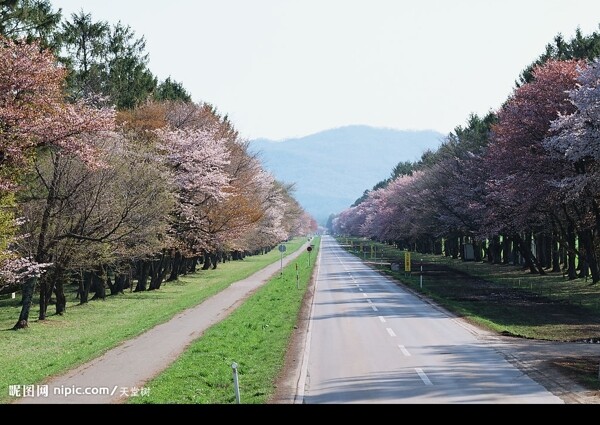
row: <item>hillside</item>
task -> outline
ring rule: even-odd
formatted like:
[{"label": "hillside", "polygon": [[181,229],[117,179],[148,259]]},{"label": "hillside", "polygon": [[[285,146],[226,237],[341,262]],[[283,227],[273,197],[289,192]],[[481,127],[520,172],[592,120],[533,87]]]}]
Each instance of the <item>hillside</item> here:
[{"label": "hillside", "polygon": [[354,203],[365,191],[389,176],[394,166],[400,162],[418,160],[426,149],[437,149],[445,135],[432,131],[405,131],[365,126],[348,126],[325,131],[300,138],[277,141],[262,139],[252,140],[250,144],[251,151],[259,154],[266,169],[274,174],[278,180],[288,183],[296,183],[295,197],[302,205],[319,223],[324,224],[330,214],[340,212]]}]

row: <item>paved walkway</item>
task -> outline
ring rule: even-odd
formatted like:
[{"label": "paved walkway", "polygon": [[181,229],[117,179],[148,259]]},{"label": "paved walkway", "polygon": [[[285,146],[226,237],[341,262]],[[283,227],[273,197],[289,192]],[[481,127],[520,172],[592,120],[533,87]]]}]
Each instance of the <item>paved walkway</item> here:
[{"label": "paved walkway", "polygon": [[[135,338],[125,342],[101,356],[63,375],[49,379],[44,385],[48,385],[48,396],[19,398],[16,403],[41,404],[99,404],[120,403],[125,400],[124,392],[131,393],[132,388],[142,389],[144,384],[168,367],[192,342],[200,337],[208,328],[224,319],[238,307],[261,286],[279,272],[281,264],[279,260],[255,274],[234,284],[198,305],[179,314],[169,321],[154,328]],[[305,250],[306,246],[282,259],[284,266],[295,259]],[[105,394],[89,394],[91,392],[105,392]],[[88,392],[88,394],[74,394],[75,392]]]}]

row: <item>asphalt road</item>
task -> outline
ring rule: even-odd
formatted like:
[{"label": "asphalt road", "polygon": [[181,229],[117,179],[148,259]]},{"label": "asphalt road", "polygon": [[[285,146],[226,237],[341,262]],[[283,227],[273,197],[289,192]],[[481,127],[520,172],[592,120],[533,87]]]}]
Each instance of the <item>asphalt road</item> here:
[{"label": "asphalt road", "polygon": [[308,358],[303,376],[303,402],[308,404],[375,403],[562,403],[561,399],[553,395],[514,366],[491,344],[482,339],[460,321],[419,298],[368,267],[355,257],[345,252],[332,237],[324,237],[322,241],[315,293],[307,342]]}]

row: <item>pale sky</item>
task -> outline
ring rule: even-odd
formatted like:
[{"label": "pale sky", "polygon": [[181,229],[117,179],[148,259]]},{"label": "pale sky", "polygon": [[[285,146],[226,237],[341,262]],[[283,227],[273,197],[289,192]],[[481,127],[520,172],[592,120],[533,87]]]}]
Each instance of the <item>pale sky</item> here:
[{"label": "pale sky", "polygon": [[600,29],[600,0],[190,0],[51,0],[55,9],[62,8],[65,17],[82,9],[95,19],[130,25],[138,37],[145,36],[150,57],[149,69],[161,80],[169,76],[184,85],[196,102],[209,102],[229,117],[244,138],[282,139],[302,136],[345,125],[360,124],[404,130],[436,130],[444,134],[465,123],[470,113],[484,114],[499,107],[508,98],[521,71],[538,57],[558,33],[570,40],[579,26],[585,35]]}]

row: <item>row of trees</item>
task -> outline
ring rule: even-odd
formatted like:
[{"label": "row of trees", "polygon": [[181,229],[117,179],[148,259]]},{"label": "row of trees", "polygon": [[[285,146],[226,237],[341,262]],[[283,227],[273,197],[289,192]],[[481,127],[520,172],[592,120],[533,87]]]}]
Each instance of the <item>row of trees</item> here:
[{"label": "row of trees", "polygon": [[248,148],[226,116],[222,117],[210,104],[194,103],[182,85],[167,79],[161,85],[146,67],[143,39],[136,39],[132,30],[119,24],[111,28],[107,23],[95,22],[83,12],[62,23],[47,1],[17,0],[0,4],[0,292],[22,289],[23,307],[15,328],[27,327],[34,292],[39,288],[40,320],[46,319],[51,298],[55,297],[56,313],[63,314],[67,304],[65,288],[76,283],[80,302],[88,302],[90,292],[98,299],[130,288],[139,291],[159,289],[163,283],[200,268],[216,268],[219,262],[269,250],[283,240],[316,231],[316,223],[293,198],[293,188],[277,181],[263,169],[259,159]]},{"label": "row of trees", "polygon": [[[594,283],[600,281],[598,258],[600,251],[600,61],[600,33],[584,36],[578,30],[574,39],[567,43],[560,35],[534,64],[523,72],[515,90],[500,109],[483,117],[472,115],[465,127],[457,127],[435,152],[426,152],[418,163],[400,163],[390,178],[369,191],[353,206],[331,220],[331,228],[335,233],[359,235],[418,250],[480,260],[484,258],[495,263],[522,263],[534,273],[565,271],[570,279],[590,275]],[[464,250],[466,244],[474,247],[472,254]]]}]

